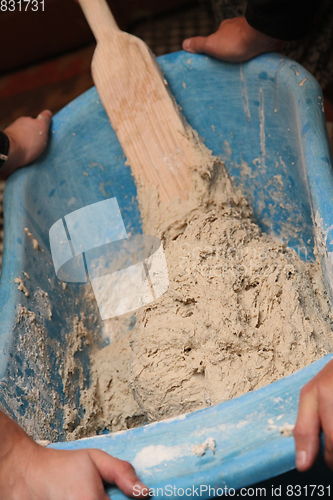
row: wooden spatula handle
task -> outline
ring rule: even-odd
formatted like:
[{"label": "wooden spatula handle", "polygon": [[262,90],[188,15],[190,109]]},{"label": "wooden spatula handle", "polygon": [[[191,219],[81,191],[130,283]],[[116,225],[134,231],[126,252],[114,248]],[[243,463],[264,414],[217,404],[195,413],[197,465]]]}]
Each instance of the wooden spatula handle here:
[{"label": "wooden spatula handle", "polygon": [[99,96],[121,145],[136,181],[140,185],[146,185],[157,190],[160,200],[168,202],[173,199],[186,199],[192,185],[192,176],[190,166],[195,165],[197,154],[185,128],[183,120],[170,97],[166,82],[163,78],[156,62],[145,43],[132,35],[119,30],[105,0],[78,0],[98,43],[92,61],[92,74]]},{"label": "wooden spatula handle", "polygon": [[115,30],[119,31],[119,28],[110,10],[106,0],[79,0],[79,3],[83,11],[87,21],[97,41],[99,41],[106,37],[110,37],[110,30]]}]

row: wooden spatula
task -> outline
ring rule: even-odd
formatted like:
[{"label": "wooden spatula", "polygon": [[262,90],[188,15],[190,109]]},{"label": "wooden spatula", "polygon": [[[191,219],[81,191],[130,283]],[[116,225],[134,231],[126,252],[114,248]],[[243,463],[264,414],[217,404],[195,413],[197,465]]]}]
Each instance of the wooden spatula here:
[{"label": "wooden spatula", "polygon": [[97,44],[92,63],[92,75],[100,98],[131,167],[135,179],[142,183],[148,183],[157,189],[161,200],[168,201],[174,198],[186,198],[192,183],[189,166],[194,164],[195,151],[185,129],[185,125],[154,57],[143,41],[127,33],[120,31],[105,0],[79,0],[86,18],[95,36]]}]

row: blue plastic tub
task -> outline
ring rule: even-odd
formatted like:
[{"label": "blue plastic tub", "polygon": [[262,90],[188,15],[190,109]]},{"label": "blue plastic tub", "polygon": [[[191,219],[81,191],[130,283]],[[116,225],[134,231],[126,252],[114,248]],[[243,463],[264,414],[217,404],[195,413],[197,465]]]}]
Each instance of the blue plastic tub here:
[{"label": "blue plastic tub", "polygon": [[[68,284],[65,291],[56,277],[50,253],[49,229],[61,217],[87,205],[116,196],[127,232],[140,233],[141,223],[134,182],[115,134],[111,128],[96,91],[94,87],[54,116],[52,135],[48,150],[32,167],[18,171],[8,181],[5,192],[5,238],[0,293],[2,316],[0,328],[0,399],[7,410],[35,436],[43,437],[43,421],[48,422],[55,448],[71,449],[97,447],[133,463],[142,479],[153,488],[171,485],[180,488],[201,486],[240,488],[294,469],[294,446],[292,437],[283,437],[279,431],[279,425],[295,423],[300,388],[328,362],[330,355],[289,377],[231,401],[173,419],[118,433],[65,443],[63,404],[67,402],[59,373],[68,353],[66,333],[73,315],[85,316],[87,323],[98,332],[99,320],[89,316],[89,305],[84,302],[85,285]],[[203,56],[180,52],[162,57],[158,61],[185,116],[211,150],[225,161],[227,169],[237,184],[242,184],[254,208],[256,218],[264,231],[279,235],[305,259],[313,259],[314,241],[316,237],[327,283],[332,292],[333,198],[332,160],[326,131],[321,90],[312,76],[293,61],[275,54],[265,55],[244,64],[228,64]],[[217,442],[215,454],[209,450],[202,458],[193,454],[192,446],[204,442],[209,436]],[[29,298],[18,290],[14,278],[22,275],[29,291]],[[79,361],[84,370],[88,362],[88,346],[82,345]],[[18,321],[19,304],[35,314],[24,320]],[[24,227],[29,228],[42,249],[34,250]],[[72,387],[79,402],[79,375],[73,372]],[[108,491],[115,500],[124,497],[118,490],[111,487]],[[29,272],[30,280],[24,278],[22,271]],[[202,491],[202,498],[208,497],[210,492]],[[37,326],[42,342],[35,336]]]}]

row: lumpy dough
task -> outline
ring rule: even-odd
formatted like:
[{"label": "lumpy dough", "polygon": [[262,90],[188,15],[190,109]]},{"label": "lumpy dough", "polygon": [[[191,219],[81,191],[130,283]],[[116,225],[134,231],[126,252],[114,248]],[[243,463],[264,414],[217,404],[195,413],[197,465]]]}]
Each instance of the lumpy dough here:
[{"label": "lumpy dough", "polygon": [[210,158],[207,167],[199,169],[194,173],[194,189],[187,203],[162,208],[152,192],[150,196],[139,186],[139,199],[146,234],[154,234],[162,238],[167,261],[170,284],[168,291],[158,300],[138,311],[136,326],[131,337],[130,385],[136,402],[151,421],[173,416],[205,407],[240,395],[268,384],[305,366],[332,350],[332,321],[329,303],[318,262],[311,263],[302,261],[295,252],[262,232],[254,220],[251,209],[243,195],[233,187],[221,163]]},{"label": "lumpy dough", "polygon": [[[145,234],[158,236],[162,240],[166,255],[170,284],[168,291],[155,302],[137,311],[135,328],[130,331],[131,313],[107,321],[111,344],[102,350],[92,344],[89,390],[81,391],[80,403],[84,410],[84,417],[77,426],[77,410],[71,403],[66,419],[69,439],[92,435],[105,429],[117,431],[201,408],[229,399],[265,385],[298,370],[332,350],[332,321],[329,303],[318,262],[302,262],[295,251],[262,233],[254,220],[252,210],[243,194],[232,183],[221,163],[202,146],[198,148],[197,167],[193,169],[193,189],[186,201],[161,204],[154,189],[138,184],[138,196]],[[90,289],[88,301],[96,301]]]}]

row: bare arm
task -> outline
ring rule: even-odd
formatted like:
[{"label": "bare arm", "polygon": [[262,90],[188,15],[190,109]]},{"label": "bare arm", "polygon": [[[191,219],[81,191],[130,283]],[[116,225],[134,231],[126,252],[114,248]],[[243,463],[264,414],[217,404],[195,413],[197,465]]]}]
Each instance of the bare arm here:
[{"label": "bare arm", "polygon": [[48,142],[48,134],[52,117],[52,113],[48,110],[44,110],[37,118],[25,117],[20,117],[4,130],[9,139],[10,144],[8,156],[8,159],[0,170],[0,179],[5,179],[17,169],[29,164],[42,154]]},{"label": "bare arm", "polygon": [[185,40],[183,44],[184,50],[197,53],[205,53],[226,61],[235,62],[243,62],[270,51],[281,51],[284,45],[284,41],[300,39],[307,35],[310,30],[317,11],[323,0],[248,0],[244,17],[238,17],[223,21],[216,32],[207,37],[197,37]]},{"label": "bare arm", "polygon": [[195,37],[183,41],[183,49],[189,52],[196,53],[204,53],[229,62],[241,62],[246,61],[262,53],[273,51],[281,51],[284,45],[283,41],[272,37],[261,32],[251,26],[244,17],[237,17],[232,19],[228,19],[222,22],[216,32],[207,37]]},{"label": "bare arm", "polygon": [[[14,500],[18,499],[31,500],[79,500],[85,499],[108,500],[109,498],[105,492],[103,481],[117,485],[126,495],[140,497],[147,497],[148,490],[138,478],[133,468],[129,463],[113,457],[102,451],[95,449],[90,449],[74,451],[56,450],[42,447],[36,443],[15,423],[0,411],[0,482],[1,500]],[[144,495],[137,495],[138,490],[143,489]]]}]

